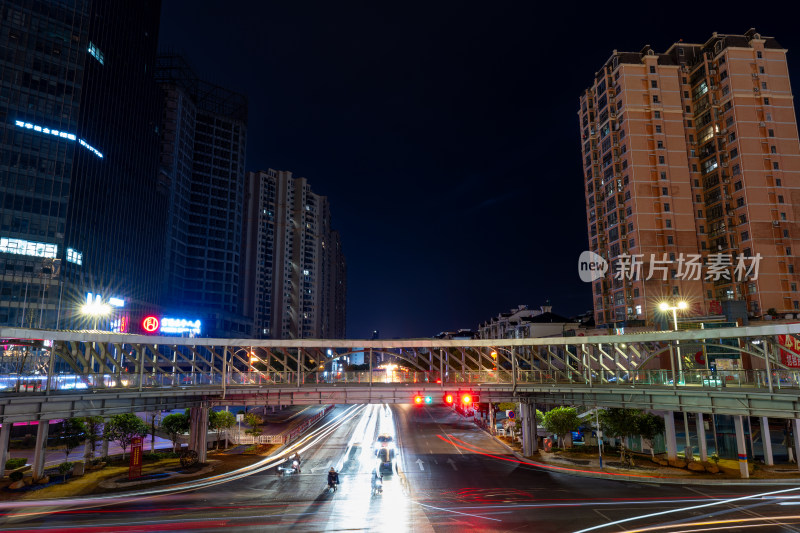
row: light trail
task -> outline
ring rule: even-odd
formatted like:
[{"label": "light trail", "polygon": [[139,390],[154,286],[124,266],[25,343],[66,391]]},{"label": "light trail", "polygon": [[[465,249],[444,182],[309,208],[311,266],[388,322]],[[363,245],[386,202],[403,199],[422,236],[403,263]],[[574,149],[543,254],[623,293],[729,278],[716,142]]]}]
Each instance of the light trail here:
[{"label": "light trail", "polygon": [[[690,532],[695,532],[725,530],[731,529],[726,525],[733,524],[737,524],[737,529],[747,527],[749,528],[781,525],[786,526],[791,525],[779,522],[775,523],[774,521],[795,520],[800,519],[800,515],[791,515],[787,516],[782,516],[734,519],[696,522],[684,524],[681,527],[694,526],[703,526],[724,525],[726,527],[694,529],[684,529],[675,531]],[[662,531],[674,527],[674,525],[661,525],[631,530],[625,530],[625,533],[643,533],[657,531]],[[765,522],[767,521],[773,521],[772,523],[755,524],[754,522]],[[743,523],[750,523],[747,525],[739,525]]]},{"label": "light trail", "polygon": [[354,405],[321,426],[299,441],[287,447],[279,453],[269,456],[258,462],[225,474],[221,474],[200,480],[166,487],[142,490],[106,496],[99,496],[76,499],[41,500],[13,502],[0,502],[0,509],[39,508],[28,512],[23,511],[6,513],[5,517],[16,519],[61,512],[53,507],[64,507],[75,505],[74,509],[85,509],[107,505],[129,503],[169,494],[178,494],[234,481],[253,474],[259,473],[284,463],[289,455],[295,452],[302,453],[341,426],[364,409],[364,405]]}]

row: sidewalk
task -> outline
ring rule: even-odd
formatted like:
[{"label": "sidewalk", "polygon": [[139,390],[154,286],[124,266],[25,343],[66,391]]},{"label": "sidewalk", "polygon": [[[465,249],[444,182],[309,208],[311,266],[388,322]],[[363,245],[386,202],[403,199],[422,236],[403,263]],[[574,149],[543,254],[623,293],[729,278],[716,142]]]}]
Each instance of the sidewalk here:
[{"label": "sidewalk", "polygon": [[[635,467],[623,465],[617,452],[607,453],[604,447],[601,469],[598,450],[596,446],[577,446],[570,451],[561,451],[547,452],[541,449],[529,457],[522,456],[520,445],[515,443],[511,445],[500,437],[491,434],[488,427],[474,419],[461,414],[466,418],[471,420],[481,429],[506,448],[517,458],[517,462],[528,464],[566,474],[588,477],[630,481],[644,483],[701,485],[716,484],[757,485],[795,485],[800,483],[800,472],[796,464],[783,464],[768,466],[760,463],[748,462],[750,479],[741,479],[738,460],[720,459],[716,464],[709,461],[703,464],[719,467],[719,473],[700,472],[659,464],[646,455],[635,455]],[[692,461],[699,464],[699,457],[695,456]],[[683,462],[683,455],[679,454],[678,459]],[[656,456],[663,461],[664,456]]]},{"label": "sidewalk", "polygon": [[796,485],[800,480],[800,473],[795,465],[782,465],[768,466],[760,464],[749,463],[751,473],[749,479],[740,479],[738,460],[720,459],[718,465],[720,473],[695,472],[687,469],[660,465],[653,462],[649,457],[636,455],[634,467],[624,466],[620,463],[619,454],[614,452],[609,455],[603,454],[603,467],[601,469],[597,449],[590,451],[547,452],[540,450],[530,457],[523,456],[519,449],[511,446],[498,437],[492,437],[507,448],[522,464],[528,464],[566,474],[588,477],[629,481],[644,483],[701,485],[718,484],[741,485]]}]

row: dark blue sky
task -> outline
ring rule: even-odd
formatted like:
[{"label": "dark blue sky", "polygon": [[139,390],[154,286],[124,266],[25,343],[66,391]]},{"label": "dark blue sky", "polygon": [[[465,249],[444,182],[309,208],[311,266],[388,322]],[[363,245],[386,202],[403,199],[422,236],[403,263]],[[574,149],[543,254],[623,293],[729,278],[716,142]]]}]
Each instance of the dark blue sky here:
[{"label": "dark blue sky", "polygon": [[705,42],[713,32],[741,34],[752,26],[788,48],[793,83],[800,68],[791,51],[800,47],[795,18],[781,15],[778,9],[721,9],[711,4],[646,12],[646,4],[617,2],[586,10],[569,1],[545,10],[542,2],[271,2],[163,0],[160,46],[184,52],[203,78],[246,94],[249,99],[247,166],[251,171],[272,167],[309,178],[313,191],[330,197],[334,227],[341,232],[348,266],[348,338],[365,338],[378,328],[382,338],[430,336],[446,329],[469,328],[519,303],[539,307],[548,298],[558,314],[573,315],[591,308],[591,293],[577,276],[577,257],[587,245],[576,110],[579,95],[614,49],[638,51],[647,43],[662,52],[674,41]]}]

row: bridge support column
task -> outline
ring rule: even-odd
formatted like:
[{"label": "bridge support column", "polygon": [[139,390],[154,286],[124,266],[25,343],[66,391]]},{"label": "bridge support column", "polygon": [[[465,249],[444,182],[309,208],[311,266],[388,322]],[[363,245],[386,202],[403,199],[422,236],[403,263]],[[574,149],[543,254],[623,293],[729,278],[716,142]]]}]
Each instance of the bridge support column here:
[{"label": "bridge support column", "polygon": [[197,452],[199,463],[205,463],[207,459],[207,445],[208,423],[208,407],[192,407],[190,410],[190,426],[189,449]]},{"label": "bridge support column", "polygon": [[8,447],[10,435],[10,431],[12,426],[12,422],[4,422],[0,430],[0,480],[5,474],[5,465],[8,458]]},{"label": "bridge support column", "polygon": [[677,459],[677,446],[675,428],[674,412],[670,411],[664,412],[665,428],[665,441],[667,456],[668,460],[673,460]]},{"label": "bridge support column", "polygon": [[800,458],[798,458],[798,450],[800,450],[800,419],[792,419],[792,428],[794,449],[795,457],[795,461],[798,467],[798,470],[800,470]]},{"label": "bridge support column", "polygon": [[707,455],[707,449],[706,436],[704,422],[704,417],[703,413],[696,413],[696,422],[698,443],[700,458],[700,462],[706,462],[708,458]]},{"label": "bridge support column", "polygon": [[46,450],[49,428],[49,420],[39,420],[37,427],[37,432],[33,463],[32,466],[32,476],[34,481],[38,481],[43,476]]},{"label": "bridge support column", "polygon": [[489,407],[488,413],[489,431],[491,435],[495,435],[495,408],[494,403],[490,402]]},{"label": "bridge support column", "polygon": [[774,465],[773,453],[772,448],[768,417],[761,417],[761,427],[762,443],[765,465]]},{"label": "bridge support column", "polygon": [[533,430],[535,423],[535,413],[532,417],[532,412],[531,405],[525,401],[520,402],[522,423],[522,441],[523,455],[527,457],[531,456],[534,451],[534,440],[535,438]]},{"label": "bridge support column", "polygon": [[736,436],[738,460],[740,468],[740,475],[742,479],[749,479],[749,473],[747,457],[747,451],[744,433],[743,416],[733,416]]}]

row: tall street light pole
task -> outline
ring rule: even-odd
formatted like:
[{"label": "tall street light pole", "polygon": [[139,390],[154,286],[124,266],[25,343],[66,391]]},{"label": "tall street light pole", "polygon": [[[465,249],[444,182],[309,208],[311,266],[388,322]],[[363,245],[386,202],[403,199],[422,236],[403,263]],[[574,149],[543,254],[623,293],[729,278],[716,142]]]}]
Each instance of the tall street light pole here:
[{"label": "tall street light pole", "polygon": [[[673,320],[673,325],[674,331],[678,332],[677,311],[688,309],[688,303],[680,299],[674,306],[666,302],[659,303],[659,309],[663,312],[671,311]],[[685,457],[686,461],[693,460],[691,444],[689,430],[688,415],[686,411],[683,411],[686,449],[685,450]],[[676,383],[684,382],[683,376],[682,361],[679,341],[676,339],[676,347],[678,366],[678,376],[674,377]]]}]

